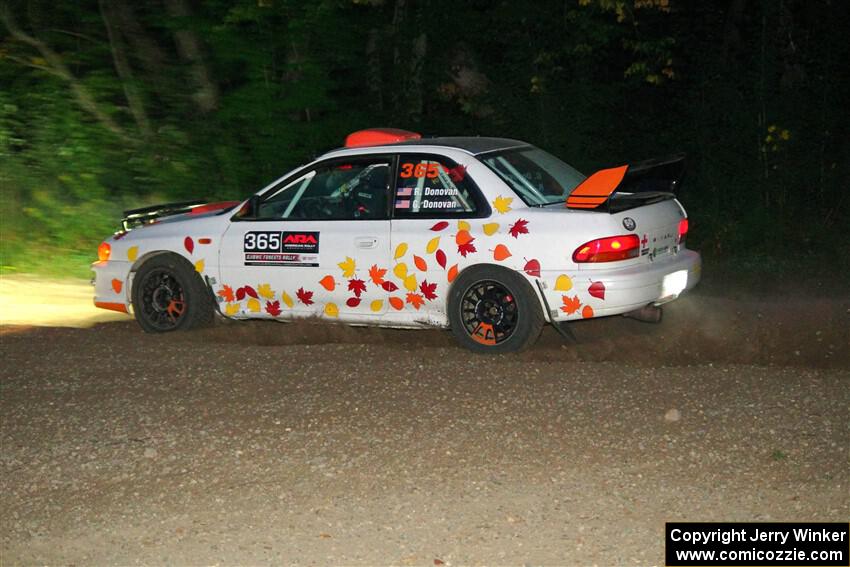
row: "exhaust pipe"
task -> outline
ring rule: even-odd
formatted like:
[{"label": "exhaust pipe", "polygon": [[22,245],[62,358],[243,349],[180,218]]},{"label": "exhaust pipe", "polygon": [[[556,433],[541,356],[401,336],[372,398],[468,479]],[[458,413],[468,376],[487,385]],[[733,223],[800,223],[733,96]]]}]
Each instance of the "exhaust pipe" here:
[{"label": "exhaust pipe", "polygon": [[632,318],[643,322],[652,323],[661,323],[663,312],[661,307],[649,304],[641,308],[624,314],[625,317]]}]

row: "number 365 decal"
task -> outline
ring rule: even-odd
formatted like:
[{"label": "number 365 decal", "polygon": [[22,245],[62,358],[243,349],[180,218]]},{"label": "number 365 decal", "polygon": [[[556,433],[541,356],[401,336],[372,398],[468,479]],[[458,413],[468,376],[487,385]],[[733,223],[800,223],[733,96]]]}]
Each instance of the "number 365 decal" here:
[{"label": "number 365 decal", "polygon": [[319,249],[319,232],[252,231],[244,233],[244,252],[280,252],[317,253]]}]

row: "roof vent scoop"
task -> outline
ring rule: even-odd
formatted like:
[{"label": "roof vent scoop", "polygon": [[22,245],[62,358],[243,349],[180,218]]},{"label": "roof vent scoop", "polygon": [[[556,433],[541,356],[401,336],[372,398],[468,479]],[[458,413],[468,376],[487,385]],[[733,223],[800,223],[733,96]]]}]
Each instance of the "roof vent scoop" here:
[{"label": "roof vent scoop", "polygon": [[414,140],[421,139],[421,134],[396,128],[372,128],[353,132],[347,136],[345,142],[345,147],[349,148],[382,145],[402,142],[408,140]]}]

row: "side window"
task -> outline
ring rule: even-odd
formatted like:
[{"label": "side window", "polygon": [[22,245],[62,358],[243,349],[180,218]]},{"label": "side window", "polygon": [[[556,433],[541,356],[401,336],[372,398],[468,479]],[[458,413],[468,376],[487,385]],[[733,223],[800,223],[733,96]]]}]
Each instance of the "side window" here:
[{"label": "side window", "polygon": [[391,161],[387,159],[371,160],[336,161],[318,166],[274,191],[260,203],[256,218],[262,220],[358,220],[378,220],[387,218],[387,197]]},{"label": "side window", "polygon": [[467,175],[465,167],[441,156],[401,154],[399,158],[399,165],[395,196],[393,204],[394,218],[459,217],[475,216],[481,208],[480,195]]}]

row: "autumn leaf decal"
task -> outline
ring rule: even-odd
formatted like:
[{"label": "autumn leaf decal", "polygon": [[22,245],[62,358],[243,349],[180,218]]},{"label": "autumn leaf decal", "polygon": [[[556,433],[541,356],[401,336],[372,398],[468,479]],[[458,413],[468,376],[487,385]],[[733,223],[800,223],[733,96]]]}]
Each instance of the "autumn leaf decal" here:
[{"label": "autumn leaf decal", "polygon": [[392,292],[398,290],[398,287],[394,282],[390,281],[384,281],[381,285],[381,286],[384,290],[388,292]]},{"label": "autumn leaf decal", "polygon": [[427,280],[423,280],[419,287],[422,294],[429,302],[437,298],[435,292],[437,285],[436,283],[430,283],[429,284]]},{"label": "autumn leaf decal", "polygon": [[371,280],[375,285],[379,286],[383,285],[384,281],[384,277],[387,273],[387,269],[380,269],[377,265],[373,265],[369,270],[369,276]]},{"label": "autumn leaf decal", "polygon": [[353,298],[349,298],[346,302],[346,305],[351,308],[354,308],[358,306],[361,302],[361,298],[357,297],[351,297]]},{"label": "autumn leaf decal", "polygon": [[435,257],[438,264],[444,269],[446,268],[447,258],[445,253],[441,248],[436,251]]},{"label": "autumn leaf decal", "polygon": [[360,279],[350,279],[348,285],[348,290],[354,293],[354,294],[358,299],[361,295],[366,289],[366,286],[364,281]]},{"label": "autumn leaf decal", "polygon": [[415,265],[417,269],[424,272],[427,271],[427,264],[425,260],[421,257],[416,255],[413,256],[414,261],[414,265]]},{"label": "autumn leaf decal", "polygon": [[413,306],[417,311],[424,304],[424,300],[421,294],[415,293],[407,293],[407,303]]},{"label": "autumn leaf decal", "polygon": [[519,234],[528,234],[529,232],[527,228],[528,221],[523,219],[518,219],[509,229],[509,234],[515,238],[518,238]]},{"label": "autumn leaf decal", "polygon": [[606,288],[603,282],[599,281],[594,282],[592,281],[588,289],[588,293],[592,296],[596,298],[604,300]]},{"label": "autumn leaf decal", "polygon": [[281,314],[280,301],[267,301],[265,306],[265,310],[270,316],[276,317]]},{"label": "autumn leaf decal", "polygon": [[330,275],[326,275],[319,281],[320,285],[324,288],[329,291],[334,291],[336,284],[335,279]]},{"label": "autumn leaf decal", "polygon": [[355,260],[349,257],[346,257],[345,261],[338,263],[339,268],[341,269],[345,278],[353,278],[356,267]]},{"label": "autumn leaf decal", "polygon": [[528,275],[535,277],[541,277],[541,267],[540,262],[536,259],[528,260],[523,269]]},{"label": "autumn leaf decal", "polygon": [[257,291],[260,296],[265,299],[269,300],[274,299],[274,293],[268,283],[258,285]]},{"label": "autumn leaf decal", "polygon": [[229,303],[235,301],[235,297],[233,289],[228,285],[224,285],[217,293],[224,301]]},{"label": "autumn leaf decal", "polygon": [[577,295],[571,298],[565,294],[562,298],[563,305],[561,308],[562,311],[568,315],[575,313],[581,307],[581,303]]},{"label": "autumn leaf decal", "polygon": [[465,257],[470,253],[477,252],[474,243],[475,238],[471,236],[468,230],[459,230],[455,237],[456,243],[458,247],[458,253]]},{"label": "autumn leaf decal", "polygon": [[433,225],[430,229],[432,231],[441,231],[448,227],[449,223],[445,221],[440,221]]},{"label": "autumn leaf decal", "polygon": [[194,242],[192,238],[188,236],[184,238],[184,245],[185,249],[190,253],[188,254],[192,254],[194,249]]},{"label": "autumn leaf decal", "polygon": [[305,291],[302,286],[296,292],[296,296],[301,303],[308,306],[313,304],[314,302],[312,299],[313,295],[313,291]]},{"label": "autumn leaf decal", "polygon": [[249,286],[243,286],[236,290],[236,301],[242,301],[246,296],[251,298],[258,299],[258,295],[256,291],[253,287]]},{"label": "autumn leaf decal", "polygon": [[510,204],[512,203],[513,199],[512,197],[507,197],[499,196],[492,202],[493,206],[499,213],[504,214],[511,210]]}]

